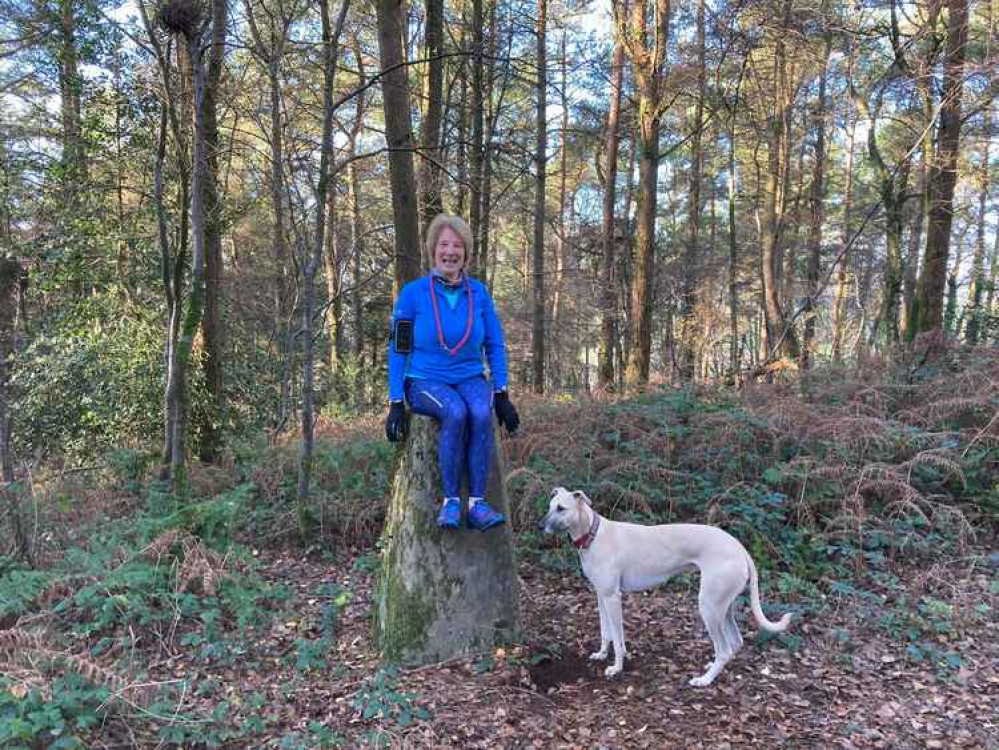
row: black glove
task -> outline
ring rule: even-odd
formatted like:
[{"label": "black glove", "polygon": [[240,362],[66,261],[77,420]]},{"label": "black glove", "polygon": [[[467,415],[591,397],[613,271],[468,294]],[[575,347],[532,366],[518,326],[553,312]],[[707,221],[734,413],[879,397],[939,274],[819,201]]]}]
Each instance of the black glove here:
[{"label": "black glove", "polygon": [[499,391],[494,394],[494,406],[500,425],[506,428],[509,434],[514,435],[520,426],[520,418],[506,391]]},{"label": "black glove", "polygon": [[405,438],[407,430],[405,402],[399,401],[390,403],[390,409],[385,424],[385,430],[387,439],[391,442],[395,442]]}]

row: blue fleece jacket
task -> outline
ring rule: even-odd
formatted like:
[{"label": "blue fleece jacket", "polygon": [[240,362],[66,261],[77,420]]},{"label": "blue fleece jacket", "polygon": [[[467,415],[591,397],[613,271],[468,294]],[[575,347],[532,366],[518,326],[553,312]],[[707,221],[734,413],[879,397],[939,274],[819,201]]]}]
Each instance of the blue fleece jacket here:
[{"label": "blue fleece jacket", "polygon": [[[444,292],[444,279],[429,275],[410,282],[403,287],[395,303],[393,314],[392,332],[398,320],[413,320],[413,348],[409,355],[397,352],[394,339],[390,337],[388,352],[389,395],[391,400],[403,399],[405,378],[428,379],[453,384],[484,373],[487,360],[493,388],[498,390],[506,387],[508,379],[504,335],[491,298],[484,284],[476,279],[469,279],[469,288],[462,279],[453,305]],[[468,287],[472,296],[473,323],[471,333],[465,345],[453,356],[440,346],[430,292],[432,283],[437,284],[436,297],[445,342],[451,348],[460,342],[467,328],[469,306]]]}]

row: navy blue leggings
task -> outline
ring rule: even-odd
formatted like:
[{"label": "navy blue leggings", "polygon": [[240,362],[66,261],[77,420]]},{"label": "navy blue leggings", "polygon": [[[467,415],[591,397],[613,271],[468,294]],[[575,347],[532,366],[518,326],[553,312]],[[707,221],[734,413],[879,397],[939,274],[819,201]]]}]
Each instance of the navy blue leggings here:
[{"label": "navy blue leggings", "polygon": [[434,380],[407,378],[405,385],[406,398],[413,412],[435,418],[440,424],[438,460],[442,476],[444,498],[459,497],[462,473],[467,467],[470,497],[484,498],[490,470],[493,442],[492,411],[492,390],[484,376],[477,376],[451,386]]}]

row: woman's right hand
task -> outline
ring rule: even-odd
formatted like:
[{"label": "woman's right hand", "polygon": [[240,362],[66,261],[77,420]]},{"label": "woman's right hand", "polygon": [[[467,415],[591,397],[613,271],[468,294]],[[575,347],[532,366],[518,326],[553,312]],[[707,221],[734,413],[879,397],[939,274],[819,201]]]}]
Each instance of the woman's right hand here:
[{"label": "woman's right hand", "polygon": [[406,420],[406,411],[404,401],[398,401],[390,403],[390,409],[385,424],[385,430],[387,439],[391,442],[396,442],[405,438],[407,429]]}]

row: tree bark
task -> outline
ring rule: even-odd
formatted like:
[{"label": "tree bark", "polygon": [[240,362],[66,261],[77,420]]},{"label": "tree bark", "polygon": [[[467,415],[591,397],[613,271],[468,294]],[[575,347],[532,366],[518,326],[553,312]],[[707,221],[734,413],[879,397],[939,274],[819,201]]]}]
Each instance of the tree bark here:
[{"label": "tree bark", "polygon": [[321,131],[320,160],[315,192],[316,222],[311,252],[307,252],[303,243],[303,279],[300,338],[302,349],[302,362],[301,449],[299,457],[297,495],[297,509],[299,533],[304,537],[311,533],[312,522],[307,507],[311,478],[311,468],[314,444],[315,409],[314,404],[314,361],[313,320],[315,312],[315,277],[321,264],[325,243],[328,182],[333,153],[333,93],[335,81],[338,42],[345,20],[350,0],[342,0],[335,27],[331,25],[329,0],[320,0],[320,8],[323,48],[323,113]]},{"label": "tree bark", "polygon": [[344,341],[343,328],[343,283],[346,254],[344,241],[338,229],[337,216],[337,190],[335,182],[327,188],[326,210],[327,218],[326,238],[323,255],[324,274],[327,294],[327,307],[326,318],[330,342],[329,360],[331,382],[334,386],[333,397],[338,400],[345,395],[339,387],[343,358]]},{"label": "tree bark", "polygon": [[[0,256],[0,479],[7,484],[14,482],[14,465],[11,441],[12,415],[14,403],[10,373],[15,347],[18,319],[18,291],[21,274],[21,265],[14,259]],[[13,515],[18,515],[15,507]]]},{"label": "tree bark", "polygon": [[779,248],[784,228],[785,196],[787,188],[790,144],[791,106],[784,35],[789,27],[792,2],[785,0],[782,26],[775,43],[774,64],[775,108],[770,118],[767,181],[761,247],[761,272],[768,357],[781,355],[795,361],[799,356],[799,348],[796,334],[784,311],[780,298],[778,264]]},{"label": "tree bark", "polygon": [[975,345],[979,343],[982,309],[982,296],[985,283],[986,231],[988,207],[988,195],[991,182],[989,164],[992,123],[992,103],[989,101],[983,113],[983,141],[981,163],[978,176],[979,197],[978,204],[978,217],[975,248],[972,261],[971,280],[968,295],[968,308],[966,334],[967,344]]},{"label": "tree bark", "polygon": [[[484,135],[484,147],[482,167],[482,187],[480,201],[480,230],[478,235],[481,276],[484,280],[487,276],[490,289],[494,284],[496,262],[496,253],[491,250],[492,190],[493,167],[492,152],[492,144],[495,133],[499,109],[494,103],[494,64],[490,62],[489,71],[484,84],[484,98],[486,125]],[[497,38],[497,2],[492,2],[490,6],[489,43],[489,60],[496,60]]]},{"label": "tree bark", "polygon": [[[848,96],[846,100],[847,114],[847,144],[846,149],[844,199],[842,240],[843,250],[837,267],[836,276],[837,280],[832,313],[832,333],[831,356],[834,364],[840,364],[843,359],[843,346],[846,324],[846,301],[848,293],[851,258],[853,191],[853,169],[856,128],[855,110],[852,105],[852,97]],[[852,90],[853,80],[854,48],[851,40],[848,57],[847,82],[848,89]]]},{"label": "tree bark", "polygon": [[929,179],[930,205],[925,255],[914,304],[911,335],[941,329],[943,322],[943,301],[953,213],[953,201],[957,175],[957,164],[961,122],[961,101],[968,15],[967,0],[948,0],[947,45],[944,67],[944,76],[937,137],[937,148]]},{"label": "tree bark", "polygon": [[[365,96],[362,91],[355,99],[355,117],[348,144],[347,188],[349,205],[351,214],[350,226],[351,256],[353,267],[351,297],[351,303],[353,322],[353,351],[354,365],[357,371],[354,387],[355,403],[360,404],[364,402],[365,380],[364,369],[362,365],[365,339],[363,321],[362,270],[362,260],[365,252],[363,215],[361,210],[359,166],[357,159],[357,140],[364,122],[365,104]],[[363,86],[365,79],[364,65],[359,41],[356,34],[353,39],[354,58],[358,69],[358,87]]]},{"label": "tree bark", "polygon": [[957,291],[958,281],[957,277],[962,263],[965,246],[964,239],[967,228],[951,243],[955,246],[955,250],[953,262],[949,264],[946,282],[946,291],[943,330],[948,337],[954,336],[960,328],[962,322],[958,319],[957,306]]},{"label": "tree bark", "polygon": [[651,354],[651,331],[654,285],[655,255],[655,227],[659,162],[660,158],[659,137],[663,103],[662,96],[667,74],[667,49],[671,7],[670,0],[656,0],[652,15],[654,22],[650,35],[647,17],[651,8],[648,0],[634,0],[629,25],[624,21],[615,5],[618,36],[632,65],[639,93],[636,143],[639,165],[639,178],[636,220],[636,248],[632,282],[630,311],[632,339],[625,375],[625,382],[632,387],[647,383],[649,378]]},{"label": "tree bark", "polygon": [[394,227],[394,291],[396,296],[404,284],[420,275],[423,265],[421,257],[416,185],[413,164],[414,139],[412,131],[403,39],[405,24],[404,4],[402,0],[377,0],[378,38],[382,71],[383,108],[385,123],[385,136],[389,152],[390,189],[392,196]]},{"label": "tree bark", "polygon": [[422,227],[423,232],[435,216],[443,211],[440,145],[443,102],[443,56],[444,28],[443,24],[444,6],[443,0],[425,0],[426,18],[424,37],[425,56],[428,60],[427,65],[425,97],[426,102],[421,131],[421,158],[419,176],[423,222]]},{"label": "tree bark", "polygon": [[736,130],[735,126],[738,97],[730,114],[729,133],[728,164],[727,186],[728,192],[728,280],[729,301],[730,367],[733,373],[739,372],[740,364],[740,346],[738,322],[738,263],[739,257],[736,212],[737,197],[736,188],[737,184],[736,165]]},{"label": "tree bark", "polygon": [[79,59],[74,0],[58,0],[58,31],[60,35],[58,50],[59,81],[61,101],[60,106],[62,125],[62,163],[64,184],[69,195],[75,194],[86,181],[87,169],[82,129],[81,98],[83,80],[79,72]]},{"label": "tree bark", "polygon": [[[191,243],[192,247],[190,292],[183,313],[178,303],[175,309],[179,320],[179,329],[175,350],[176,362],[173,383],[173,433],[170,440],[171,450],[170,471],[173,493],[180,498],[186,498],[188,493],[186,465],[186,442],[190,404],[188,376],[195,334],[200,325],[204,309],[206,219],[205,200],[207,191],[205,185],[209,170],[204,102],[207,70],[202,51],[205,27],[201,26],[185,35],[188,62],[192,81],[194,126],[190,198]],[[181,295],[175,294],[177,302]]]},{"label": "tree bark", "polygon": [[197,453],[202,462],[214,463],[222,446],[226,412],[223,365],[224,335],[221,313],[223,268],[222,245],[223,221],[222,203],[218,181],[219,166],[219,141],[217,115],[217,100],[221,85],[228,17],[228,0],[212,0],[212,32],[202,105],[205,128],[206,170],[204,183],[205,197],[205,276],[204,309],[201,321],[202,347],[202,364],[208,396],[207,403],[199,413],[199,422],[196,426],[198,441]]},{"label": "tree bark", "polygon": [[698,0],[696,16],[697,60],[697,92],[692,127],[690,182],[690,190],[688,210],[688,234],[682,267],[682,283],[680,317],[680,337],[681,350],[679,360],[680,377],[685,381],[693,381],[695,373],[699,335],[697,323],[695,318],[698,301],[700,254],[699,243],[700,237],[702,202],[702,138],[704,102],[706,89],[704,10],[705,0]]},{"label": "tree bark", "polygon": [[568,152],[567,141],[569,126],[569,106],[567,92],[567,78],[566,33],[564,29],[560,42],[559,62],[560,66],[560,83],[558,87],[559,105],[561,112],[561,120],[559,140],[558,203],[555,220],[556,230],[554,254],[555,268],[551,295],[552,299],[551,312],[549,328],[551,340],[547,355],[552,359],[548,374],[556,388],[560,387],[565,375],[563,364],[572,365],[576,359],[574,346],[570,348],[566,358],[566,347],[556,345],[561,341],[566,341],[561,336],[563,329],[561,323],[563,308],[563,294],[566,274],[568,249],[566,216]]},{"label": "tree bark", "polygon": [[483,272],[480,266],[480,244],[482,196],[484,137],[484,106],[483,86],[484,78],[484,23],[483,0],[472,0],[472,16],[471,20],[473,55],[472,65],[471,114],[472,138],[468,154],[470,187],[469,194],[469,221],[472,232],[473,246],[465,251],[469,254],[468,264],[470,273],[477,276]]},{"label": "tree bark", "polygon": [[244,0],[248,24],[253,42],[250,49],[266,68],[270,103],[269,114],[270,177],[269,184],[273,223],[271,233],[271,248],[273,268],[274,336],[280,348],[280,389],[277,412],[272,425],[276,431],[286,423],[290,409],[292,356],[289,344],[292,312],[289,285],[289,254],[286,236],[286,209],[287,201],[284,168],[284,136],[280,69],[292,19],[282,14],[276,17],[271,11],[267,14],[271,21],[269,42],[265,42],[263,33],[256,21],[252,0]]},{"label": "tree bark", "polygon": [[613,389],[615,382],[614,355],[618,324],[618,305],[616,249],[617,237],[615,217],[617,167],[620,137],[619,123],[624,63],[624,50],[621,42],[616,42],[612,55],[611,88],[607,121],[604,136],[604,191],[602,207],[601,319],[601,328],[598,371],[598,386],[602,389]]},{"label": "tree bark", "polygon": [[[438,427],[431,418],[412,415],[407,439],[397,454],[392,493],[383,534],[382,566],[376,584],[375,639],[385,661],[410,665],[433,663],[473,653],[489,653],[496,644],[513,639],[520,629],[519,590],[509,523],[484,533],[463,530],[441,531],[435,521],[439,506],[440,475],[436,460]],[[487,492],[490,504],[510,519],[510,508],[503,486],[498,436],[494,446],[492,469]]]},{"label": "tree bark", "polygon": [[810,218],[808,241],[809,251],[806,273],[807,293],[804,314],[803,342],[800,361],[802,369],[807,369],[811,366],[816,328],[816,304],[819,291],[819,278],[820,274],[822,230],[824,218],[826,141],[826,95],[828,62],[832,51],[832,35],[827,31],[815,113],[816,127],[815,163],[809,198]]},{"label": "tree bark", "polygon": [[547,61],[546,48],[547,0],[539,0],[536,34],[537,73],[536,92],[535,185],[535,196],[533,224],[532,270],[532,387],[535,394],[543,394],[545,385],[545,358],[546,354],[545,327],[546,298],[545,291],[545,236],[546,206],[545,202],[547,134]]}]

